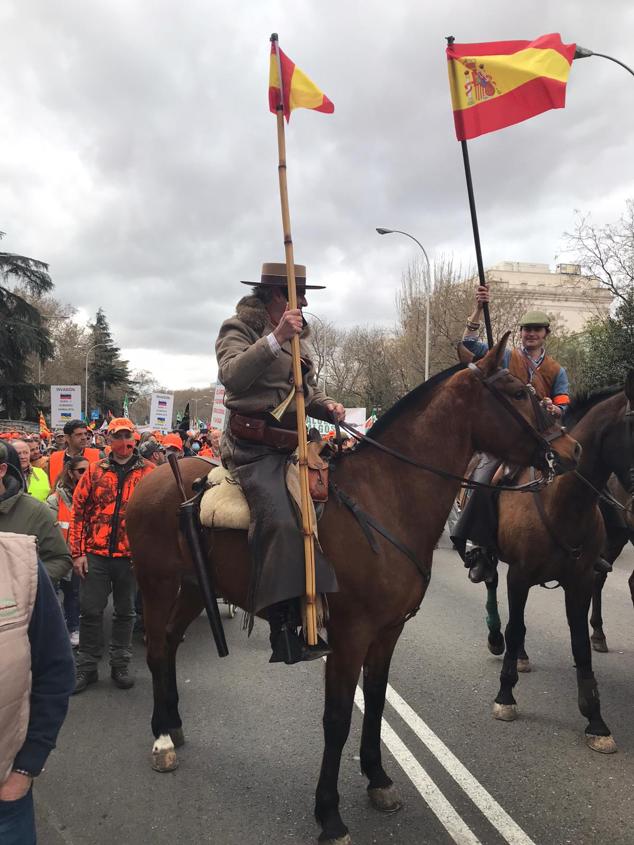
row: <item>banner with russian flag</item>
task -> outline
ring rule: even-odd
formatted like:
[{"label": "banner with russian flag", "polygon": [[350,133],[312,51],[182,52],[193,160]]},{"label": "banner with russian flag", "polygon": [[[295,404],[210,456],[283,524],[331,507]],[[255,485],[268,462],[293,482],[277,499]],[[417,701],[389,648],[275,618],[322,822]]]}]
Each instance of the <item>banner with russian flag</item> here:
[{"label": "banner with russian flag", "polygon": [[563,44],[558,33],[543,36],[533,41],[513,41],[461,44],[454,43],[447,46],[448,71],[456,134],[459,141],[467,140],[523,121],[549,110],[564,107],[567,81],[577,44]]},{"label": "banner with russian flag", "polygon": [[282,100],[285,119],[289,122],[291,111],[296,108],[306,108],[324,113],[334,113],[334,105],[328,97],[284,54],[276,40],[272,40],[270,59],[269,86],[269,106],[271,112],[276,113],[278,104]]}]

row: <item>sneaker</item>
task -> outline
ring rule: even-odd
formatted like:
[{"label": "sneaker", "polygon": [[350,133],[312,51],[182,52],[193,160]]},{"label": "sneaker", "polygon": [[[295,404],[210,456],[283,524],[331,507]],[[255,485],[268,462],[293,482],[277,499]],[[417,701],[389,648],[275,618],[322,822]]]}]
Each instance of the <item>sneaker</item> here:
[{"label": "sneaker", "polygon": [[77,648],[79,645],[79,630],[70,632],[69,636],[70,642],[72,648]]},{"label": "sneaker", "polygon": [[72,694],[77,694],[84,691],[88,686],[98,681],[98,674],[97,670],[88,671],[80,670],[76,674],[76,683],[75,688]]},{"label": "sneaker", "polygon": [[127,665],[120,667],[112,667],[111,672],[111,678],[116,686],[121,689],[129,689],[134,686],[134,678],[130,676]]}]

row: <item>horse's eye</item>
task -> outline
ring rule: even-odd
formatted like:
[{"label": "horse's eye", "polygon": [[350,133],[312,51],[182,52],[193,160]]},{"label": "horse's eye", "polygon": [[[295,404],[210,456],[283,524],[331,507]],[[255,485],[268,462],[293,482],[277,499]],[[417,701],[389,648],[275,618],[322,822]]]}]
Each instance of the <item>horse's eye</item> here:
[{"label": "horse's eye", "polygon": [[525,390],[521,389],[514,394],[514,398],[518,400],[521,400],[526,398],[527,394]]}]

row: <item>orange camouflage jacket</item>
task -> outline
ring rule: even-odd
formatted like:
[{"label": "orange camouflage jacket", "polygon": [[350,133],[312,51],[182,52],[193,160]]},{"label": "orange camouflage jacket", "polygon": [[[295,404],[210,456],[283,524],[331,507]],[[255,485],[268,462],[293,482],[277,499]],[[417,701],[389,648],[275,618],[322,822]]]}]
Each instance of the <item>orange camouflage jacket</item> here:
[{"label": "orange camouflage jacket", "polygon": [[141,479],[154,469],[154,465],[140,457],[135,449],[135,459],[123,467],[108,458],[91,464],[75,488],[68,540],[73,559],[89,552],[100,556],[119,557],[130,557],[130,552],[125,521],[126,506],[134,489]]}]

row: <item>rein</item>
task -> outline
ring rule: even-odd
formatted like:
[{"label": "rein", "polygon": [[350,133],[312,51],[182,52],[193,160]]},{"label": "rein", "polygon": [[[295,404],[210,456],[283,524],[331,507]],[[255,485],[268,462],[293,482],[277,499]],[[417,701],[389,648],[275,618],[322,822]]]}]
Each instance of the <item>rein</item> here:
[{"label": "rein", "polygon": [[562,431],[544,436],[541,432],[549,427],[545,414],[540,415],[541,408],[534,397],[534,392],[529,391],[539,430],[534,429],[512,405],[493,383],[497,378],[508,373],[508,369],[501,369],[492,376],[484,379],[476,365],[470,364],[469,369],[476,372],[482,382],[505,408],[537,442],[539,446],[545,449],[549,469],[547,475],[523,484],[513,486],[493,484],[475,481],[423,463],[377,441],[365,434],[362,434],[344,421],[335,425],[342,428],[359,442],[366,442],[378,449],[408,464],[436,475],[446,480],[459,481],[461,488],[473,490],[479,488],[499,491],[530,492],[542,489],[554,479],[554,456],[549,446],[550,442],[562,435]]}]

